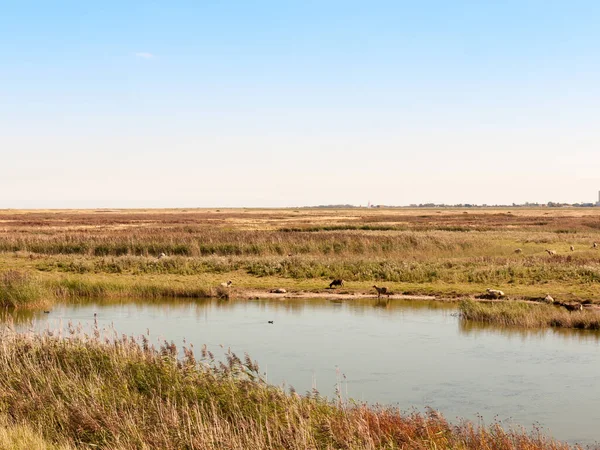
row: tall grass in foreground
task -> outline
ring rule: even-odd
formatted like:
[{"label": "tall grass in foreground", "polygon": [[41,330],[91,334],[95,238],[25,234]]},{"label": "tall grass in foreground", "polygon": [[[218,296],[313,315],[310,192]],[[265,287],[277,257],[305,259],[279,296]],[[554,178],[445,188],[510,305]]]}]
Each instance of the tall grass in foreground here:
[{"label": "tall grass in foreground", "polygon": [[181,356],[173,344],[164,343],[159,349],[151,346],[146,338],[138,340],[125,336],[119,339],[103,340],[97,331],[88,337],[72,330],[66,339],[50,335],[22,335],[4,331],[0,340],[0,415],[8,421],[39,432],[47,441],[87,448],[126,449],[134,448],[189,449],[437,449],[569,449],[567,445],[556,442],[535,432],[505,431],[497,424],[486,428],[466,422],[453,426],[437,413],[403,415],[396,409],[329,401],[314,393],[300,396],[266,384],[259,375],[258,368],[247,356],[242,360],[230,352],[225,362],[218,362],[204,349],[197,360],[191,349],[184,348]]},{"label": "tall grass in foreground", "polygon": [[600,330],[600,314],[594,310],[587,310],[570,312],[561,307],[543,304],[532,304],[517,302],[497,302],[487,303],[464,300],[460,304],[460,314],[462,319],[506,326],[537,327],[543,327],[547,326],[569,328]]},{"label": "tall grass in foreground", "polygon": [[31,426],[24,424],[14,425],[16,424],[10,424],[7,417],[0,417],[0,449],[7,450],[70,450],[75,447],[65,444],[57,444],[50,442],[44,438],[40,432],[34,430]]}]

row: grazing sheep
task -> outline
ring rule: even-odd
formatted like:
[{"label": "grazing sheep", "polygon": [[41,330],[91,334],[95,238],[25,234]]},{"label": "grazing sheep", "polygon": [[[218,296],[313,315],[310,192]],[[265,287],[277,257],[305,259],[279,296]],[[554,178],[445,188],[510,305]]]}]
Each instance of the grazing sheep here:
[{"label": "grazing sheep", "polygon": [[387,288],[388,287],[379,287],[375,285],[373,285],[373,288],[375,288],[378,294],[378,298],[380,298],[382,294],[387,295],[389,298],[390,293]]},{"label": "grazing sheep", "polygon": [[547,249],[545,251],[551,256],[555,256],[557,254],[555,250],[551,250]]},{"label": "grazing sheep", "polygon": [[574,251],[575,249],[575,248],[572,244],[570,247],[570,251]]},{"label": "grazing sheep", "polygon": [[487,294],[488,297],[493,298],[500,298],[505,296],[504,292],[500,290],[487,288],[486,290]]},{"label": "grazing sheep", "polygon": [[342,279],[335,279],[330,283],[329,288],[333,288],[334,286],[338,286],[342,287],[344,283],[344,280]]},{"label": "grazing sheep", "polygon": [[583,305],[580,303],[570,303],[572,304],[563,303],[561,306],[565,307],[568,311],[579,311],[583,310]]},{"label": "grazing sheep", "polygon": [[223,300],[229,300],[230,296],[230,291],[225,282],[220,285],[216,287],[216,297]]},{"label": "grazing sheep", "polygon": [[166,255],[164,252],[161,252],[158,256],[158,257],[156,258],[161,259],[167,256]]},{"label": "grazing sheep", "polygon": [[554,300],[552,296],[549,295],[551,294],[547,294],[545,298],[542,300],[546,303],[550,304],[554,303]]},{"label": "grazing sheep", "polygon": [[228,288],[232,285],[232,281],[230,279],[229,281],[220,283],[220,286],[223,287]]},{"label": "grazing sheep", "polygon": [[276,288],[278,289],[274,289],[269,292],[274,293],[283,294],[287,292],[285,289],[281,288]]},{"label": "grazing sheep", "polygon": [[592,248],[597,248],[598,246],[598,245],[595,241],[592,245]]},{"label": "grazing sheep", "polygon": [[518,248],[514,250],[514,253],[518,254],[522,253],[523,250],[520,248]]}]

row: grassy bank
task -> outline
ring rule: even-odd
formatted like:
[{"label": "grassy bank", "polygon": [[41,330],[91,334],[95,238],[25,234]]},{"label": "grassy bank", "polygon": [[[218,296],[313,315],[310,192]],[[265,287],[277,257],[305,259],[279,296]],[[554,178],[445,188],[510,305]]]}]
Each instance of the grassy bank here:
[{"label": "grassy bank", "polygon": [[155,299],[160,298],[228,298],[235,290],[221,287],[216,280],[205,280],[204,282],[192,279],[184,281],[170,278],[157,280],[152,278],[99,276],[85,275],[57,276],[20,270],[11,270],[0,273],[0,307],[21,308],[37,308],[48,307],[59,301],[66,301],[77,300],[81,298],[106,298],[129,297]]},{"label": "grassy bank", "polygon": [[[21,308],[49,307],[56,302],[65,302],[78,301],[82,298],[108,299],[129,298],[147,299],[192,298],[250,298],[277,288],[284,288],[290,293],[304,293],[309,296],[337,294],[350,294],[355,298],[376,295],[372,281],[346,281],[343,288],[328,289],[330,278],[286,278],[275,276],[253,276],[241,271],[221,273],[204,273],[196,275],[82,273],[51,271],[36,271],[30,266],[18,264],[19,270],[9,270],[27,283],[29,291],[36,295],[23,295],[26,291],[22,289],[18,290],[21,302],[17,303],[0,294],[0,306],[15,306]],[[482,294],[489,285],[471,283],[467,285],[452,283],[410,283],[386,282],[385,286],[394,294],[436,296],[441,299],[453,299],[458,300],[474,293]],[[573,292],[569,285],[548,283],[541,286],[532,285],[524,286],[500,285],[512,299],[542,299],[549,290],[556,298],[565,301],[594,298],[592,287],[580,286],[578,291]],[[233,288],[223,288],[219,285],[226,280],[233,280]],[[3,284],[4,272],[0,271],[0,292],[8,291]]]},{"label": "grassy bank", "polygon": [[4,272],[0,272],[0,306],[13,308],[24,307],[42,307],[51,303],[54,297],[41,278],[28,272],[13,270],[9,270]]},{"label": "grassy bank", "polygon": [[0,270],[28,271],[58,284],[62,293],[90,292],[94,295],[201,296],[221,282],[235,278],[239,286],[266,289],[300,286],[304,289],[323,289],[331,279],[341,278],[347,281],[346,289],[359,291],[382,283],[399,292],[463,296],[480,294],[488,287],[504,290],[511,298],[539,298],[548,294],[566,299],[600,301],[600,248],[593,248],[593,242],[600,242],[600,208],[580,209],[457,210],[397,209],[357,210],[246,210],[0,211]]},{"label": "grassy bank", "polygon": [[470,300],[463,300],[460,304],[460,315],[463,320],[473,321],[504,326],[516,326],[533,328],[540,327],[555,327],[600,330],[600,313],[596,310],[569,311],[562,307],[558,306],[542,304],[533,304],[518,302],[503,302],[483,303]]},{"label": "grassy bank", "polygon": [[237,449],[325,449],[334,448],[357,449],[433,449],[437,448],[470,449],[565,449],[569,447],[538,434],[504,430],[498,425],[482,427],[467,423],[452,425],[437,413],[403,415],[398,410],[327,400],[314,393],[302,396],[268,385],[261,380],[257,365],[247,357],[242,359],[230,353],[225,363],[218,363],[208,351],[195,356],[191,349],[178,349],[167,343],[155,349],[145,337],[138,340],[127,337],[106,341],[95,331],[89,338],[72,332],[67,340],[49,336],[27,336],[4,332],[0,340],[0,417],[9,440],[25,434],[27,439],[41,443],[34,448],[51,448],[55,445],[90,448]]}]

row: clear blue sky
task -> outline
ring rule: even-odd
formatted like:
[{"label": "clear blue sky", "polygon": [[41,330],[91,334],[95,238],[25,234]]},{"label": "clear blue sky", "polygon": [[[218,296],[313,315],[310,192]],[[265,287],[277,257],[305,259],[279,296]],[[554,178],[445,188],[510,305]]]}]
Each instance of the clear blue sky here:
[{"label": "clear blue sky", "polygon": [[499,203],[534,201],[596,201],[600,183],[600,1],[477,1],[180,1],[146,2],[124,1],[0,1],[0,207],[288,206],[339,203]]}]

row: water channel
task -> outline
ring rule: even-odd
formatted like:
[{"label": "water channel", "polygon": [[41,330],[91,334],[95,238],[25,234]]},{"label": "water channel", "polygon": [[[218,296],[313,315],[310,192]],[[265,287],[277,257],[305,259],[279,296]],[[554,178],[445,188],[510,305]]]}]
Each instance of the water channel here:
[{"label": "water channel", "polygon": [[404,411],[422,410],[427,406],[438,409],[451,421],[463,418],[477,421],[480,416],[488,424],[498,419],[505,426],[541,427],[545,433],[569,442],[593,445],[600,440],[600,333],[587,331],[546,329],[542,330],[507,329],[463,323],[456,315],[456,305],[436,302],[394,301],[382,306],[374,300],[333,301],[329,300],[281,300],[222,301],[206,299],[194,301],[168,300],[160,301],[87,302],[57,306],[47,315],[41,311],[12,313],[10,318],[19,330],[65,327],[69,321],[91,329],[96,312],[99,327],[138,336],[150,331],[151,339],[193,343],[198,350],[203,343],[218,356],[228,348],[241,356],[246,352],[258,362],[270,383],[294,387],[300,393],[316,388],[323,395],[333,397],[337,384],[344,398],[397,406]]}]

